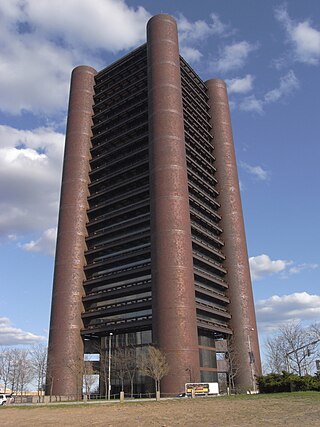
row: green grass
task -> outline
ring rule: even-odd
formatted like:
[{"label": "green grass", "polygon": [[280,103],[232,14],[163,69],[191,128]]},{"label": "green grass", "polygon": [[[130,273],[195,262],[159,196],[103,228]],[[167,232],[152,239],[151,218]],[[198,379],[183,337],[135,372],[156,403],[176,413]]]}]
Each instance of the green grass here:
[{"label": "green grass", "polygon": [[296,392],[292,392],[272,393],[260,394],[252,395],[242,394],[230,396],[224,396],[220,398],[227,399],[238,399],[249,400],[258,399],[256,400],[263,399],[289,399],[287,398],[296,399],[307,399],[320,400],[320,392],[314,391],[300,391]]},{"label": "green grass", "polygon": [[[279,400],[283,399],[288,400],[308,400],[314,402],[320,401],[320,393],[315,391],[306,391],[302,392],[291,392],[249,395],[243,394],[228,396],[224,396],[213,398],[195,398],[194,403],[205,400],[211,402],[215,399],[230,401],[241,400],[251,401],[268,400]],[[1,409],[29,409],[31,410],[35,408],[50,408],[54,409],[71,407],[76,408],[92,406],[111,405],[119,405],[119,401],[112,401],[110,402],[106,401],[96,402],[92,401],[92,403],[66,402],[54,402],[50,404],[32,405],[3,406]],[[126,404],[135,405],[147,405],[151,403],[157,403],[159,404],[167,402],[175,402],[178,404],[185,401],[185,399],[178,399],[174,401],[161,400],[159,403],[154,400],[146,401],[141,401],[137,400],[128,402],[124,402],[120,405],[126,406]]]}]

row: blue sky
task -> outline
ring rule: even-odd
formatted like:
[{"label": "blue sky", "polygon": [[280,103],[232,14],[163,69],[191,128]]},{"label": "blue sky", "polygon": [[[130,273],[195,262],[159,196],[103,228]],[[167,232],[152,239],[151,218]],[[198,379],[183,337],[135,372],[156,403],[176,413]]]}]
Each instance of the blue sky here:
[{"label": "blue sky", "polygon": [[177,19],[182,54],[204,80],[215,77],[225,79],[228,85],[251,268],[259,329],[262,338],[276,331],[281,323],[298,319],[306,324],[318,321],[320,316],[319,201],[320,108],[319,85],[320,50],[320,4],[318,0],[266,1],[251,0],[205,1],[190,2],[182,1],[60,0],[2,0],[0,4],[0,277],[1,288],[0,309],[0,346],[46,342],[50,311],[54,252],[69,81],[72,68],[82,63],[101,69],[145,41],[145,25],[150,16],[162,12],[169,13]]}]

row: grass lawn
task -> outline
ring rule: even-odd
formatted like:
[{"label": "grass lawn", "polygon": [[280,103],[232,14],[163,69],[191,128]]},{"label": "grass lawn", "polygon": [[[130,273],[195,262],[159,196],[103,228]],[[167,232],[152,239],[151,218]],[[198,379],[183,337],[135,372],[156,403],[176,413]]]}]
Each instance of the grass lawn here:
[{"label": "grass lawn", "polygon": [[303,427],[320,426],[320,393],[314,392],[299,392],[263,395],[242,395],[230,397],[219,397],[205,398],[152,401],[114,402],[94,403],[73,405],[57,404],[49,406],[13,406],[0,408],[0,426],[62,426],[147,427],[158,426],[162,427],[181,426],[208,426],[212,427],[231,426],[286,426]]}]

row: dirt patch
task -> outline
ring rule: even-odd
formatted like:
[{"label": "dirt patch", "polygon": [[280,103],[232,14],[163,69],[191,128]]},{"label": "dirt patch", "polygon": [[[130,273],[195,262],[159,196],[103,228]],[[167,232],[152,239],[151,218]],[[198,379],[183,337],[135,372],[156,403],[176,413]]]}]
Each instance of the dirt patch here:
[{"label": "dirt patch", "polygon": [[294,393],[289,395],[266,395],[223,398],[225,397],[170,400],[140,402],[106,403],[79,405],[64,405],[17,407],[0,408],[0,426],[67,426],[142,427],[205,426],[215,427],[230,426],[290,426],[294,427],[309,426],[320,426],[320,393]]}]

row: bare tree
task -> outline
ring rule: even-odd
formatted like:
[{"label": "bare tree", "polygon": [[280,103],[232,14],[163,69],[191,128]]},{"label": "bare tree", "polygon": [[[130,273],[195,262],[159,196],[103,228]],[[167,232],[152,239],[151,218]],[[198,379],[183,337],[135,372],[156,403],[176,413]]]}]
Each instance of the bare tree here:
[{"label": "bare tree", "polygon": [[268,365],[268,369],[273,372],[278,373],[284,370],[300,375],[300,376],[311,373],[315,357],[315,350],[317,345],[312,327],[305,328],[298,322],[291,322],[280,326],[278,334],[268,339],[266,345]]},{"label": "bare tree", "polygon": [[29,350],[19,350],[17,353],[17,368],[18,373],[17,380],[17,390],[20,391],[21,397],[26,390],[26,387],[30,382],[33,378],[33,372],[32,365],[31,361],[29,357]]},{"label": "bare tree", "polygon": [[[124,381],[126,376],[129,380],[130,384],[130,391],[131,397],[133,397],[134,379],[137,371],[136,350],[134,346],[128,347],[119,347],[113,350],[111,357],[111,369],[112,375],[114,375],[120,380],[121,384],[121,391],[125,390],[124,389]],[[108,383],[109,369],[109,354],[108,350],[99,344],[96,346],[96,350],[100,357],[100,375],[105,391],[105,397],[107,398]]]},{"label": "bare tree", "polygon": [[107,348],[103,347],[100,343],[96,345],[96,350],[99,355],[100,365],[100,372],[99,372],[102,385],[105,392],[105,399],[107,399],[108,395],[108,390],[109,366],[109,360]]},{"label": "bare tree", "polygon": [[282,338],[283,337],[278,336],[274,337],[268,337],[265,343],[266,355],[266,365],[265,365],[267,372],[270,372],[280,374],[284,371],[288,369],[288,368],[285,356],[286,352]]},{"label": "bare tree", "polygon": [[95,371],[94,372],[93,362],[89,360],[85,360],[87,361],[84,361],[83,375],[83,379],[84,391],[85,393],[88,397],[90,399],[92,391],[92,388],[95,383],[96,382],[94,377]]},{"label": "bare tree", "polygon": [[4,393],[8,392],[7,391],[7,388],[10,382],[11,378],[11,374],[13,363],[13,353],[12,349],[3,348],[1,351],[0,356],[0,380],[2,381],[4,389]]},{"label": "bare tree", "polygon": [[148,346],[145,353],[143,353],[139,361],[139,368],[142,374],[152,378],[155,383],[156,395],[160,394],[160,383],[162,378],[167,375],[169,371],[169,367],[165,354],[158,349],[152,346]]},{"label": "bare tree", "polygon": [[18,353],[19,349],[13,348],[15,349],[11,349],[11,358],[12,356],[9,377],[10,387],[12,392],[17,391],[18,391],[19,385],[19,358]]},{"label": "bare tree", "polygon": [[68,361],[66,365],[71,372],[74,377],[75,382],[77,386],[77,394],[73,397],[77,400],[81,400],[82,392],[83,379],[84,363],[84,358],[79,356],[76,360],[70,361]]},{"label": "bare tree", "polygon": [[112,360],[112,371],[115,375],[120,381],[121,385],[121,390],[123,393],[124,389],[124,380],[126,376],[127,371],[126,370],[126,353],[124,348],[116,348],[114,352]]},{"label": "bare tree", "polygon": [[55,370],[57,365],[55,359],[54,360],[52,353],[51,356],[47,361],[46,376],[46,395],[48,395],[49,393],[50,398],[50,402],[52,401],[53,391],[54,384],[56,379],[54,375]]},{"label": "bare tree", "polygon": [[10,370],[9,365],[7,366],[8,370],[8,377],[7,379],[12,391],[21,392],[21,396],[25,390],[26,385],[32,380],[33,374],[31,362],[29,356],[29,350],[22,349],[14,348],[9,350],[8,357],[10,360]]},{"label": "bare tree", "polygon": [[315,341],[318,340],[320,341],[320,322],[316,323],[313,323],[310,327],[310,331]]},{"label": "bare tree", "polygon": [[[106,400],[108,398],[109,374],[109,353],[108,348],[105,342],[98,341],[93,344],[94,353],[99,355],[99,364],[100,370],[99,368],[100,384],[100,394],[101,396],[103,389],[104,391],[104,396]],[[114,355],[110,354],[111,363],[113,363],[113,356]]]},{"label": "bare tree", "polygon": [[235,390],[235,380],[241,368],[240,358],[239,357],[239,353],[236,346],[234,345],[234,341],[232,336],[230,336],[227,340],[227,351],[225,354],[225,356],[227,364],[227,369],[228,383],[231,390]]},{"label": "bare tree", "polygon": [[44,386],[46,377],[47,365],[47,348],[43,345],[39,344],[33,346],[30,352],[31,361],[33,370],[36,378],[38,395],[40,397],[41,392],[44,390]]},{"label": "bare tree", "polygon": [[133,345],[124,349],[124,356],[125,371],[129,379],[130,383],[130,396],[133,397],[134,393],[134,381],[136,374],[138,370],[138,365],[136,355],[136,349]]},{"label": "bare tree", "polygon": [[4,353],[2,349],[0,349],[0,383],[3,379],[4,374],[3,376],[4,367],[3,369],[4,357]]}]

